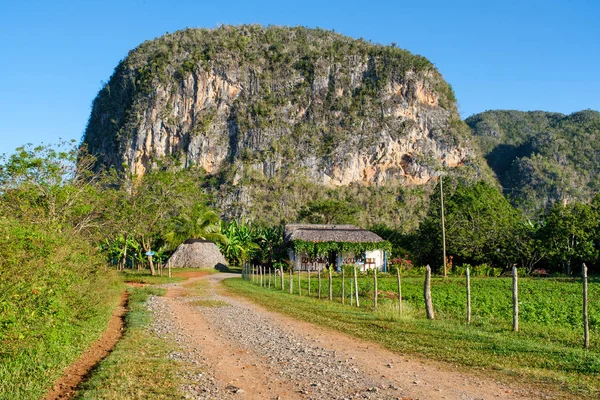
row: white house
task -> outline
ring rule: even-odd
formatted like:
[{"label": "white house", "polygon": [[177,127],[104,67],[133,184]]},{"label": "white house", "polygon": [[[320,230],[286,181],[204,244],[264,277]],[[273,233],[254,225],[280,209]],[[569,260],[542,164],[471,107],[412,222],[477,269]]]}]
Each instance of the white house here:
[{"label": "white house", "polygon": [[[357,265],[361,271],[376,268],[381,271],[387,271],[387,252],[385,248],[389,248],[389,244],[376,234],[370,231],[351,225],[289,224],[285,226],[284,241],[288,246],[288,257],[294,266],[294,270],[320,270],[330,265],[334,265],[336,270],[340,270],[341,265]],[[319,252],[319,248],[326,249]]]}]

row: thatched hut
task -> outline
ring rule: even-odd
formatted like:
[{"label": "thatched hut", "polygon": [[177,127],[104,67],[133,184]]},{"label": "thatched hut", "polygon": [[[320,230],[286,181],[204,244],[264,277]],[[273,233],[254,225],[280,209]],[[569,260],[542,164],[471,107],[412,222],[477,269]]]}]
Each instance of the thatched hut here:
[{"label": "thatched hut", "polygon": [[391,247],[390,243],[384,240],[373,232],[351,225],[289,224],[285,226],[284,241],[288,247],[289,260],[294,264],[294,270],[320,270],[327,266],[333,265],[338,271],[342,265],[356,265],[363,271],[369,269],[387,270],[387,254]]},{"label": "thatched hut", "polygon": [[179,246],[168,261],[171,267],[187,268],[222,269],[227,268],[227,262],[219,250],[215,243],[208,241],[196,239],[189,239]]}]

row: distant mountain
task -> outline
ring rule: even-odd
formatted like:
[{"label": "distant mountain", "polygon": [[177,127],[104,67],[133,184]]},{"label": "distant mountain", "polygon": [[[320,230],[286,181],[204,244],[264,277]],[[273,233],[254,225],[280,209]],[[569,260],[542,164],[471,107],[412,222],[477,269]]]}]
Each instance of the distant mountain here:
[{"label": "distant mountain", "polygon": [[[229,216],[268,216],[274,219],[294,219],[298,209],[308,201],[321,197],[342,198],[372,210],[370,219],[398,222],[398,208],[410,187],[432,186],[443,169],[449,174],[473,177],[484,175],[487,168],[474,150],[469,129],[459,116],[453,91],[432,63],[425,58],[393,46],[381,46],[318,28],[244,26],[221,26],[215,29],[186,29],[144,43],[129,53],[96,97],[83,141],[98,159],[98,168],[114,167],[124,173],[140,175],[169,161],[182,167],[201,166],[217,180],[214,187],[220,205]],[[422,203],[415,201],[417,215]]]},{"label": "distant mountain", "polygon": [[594,194],[600,191],[600,113],[596,111],[586,110],[567,115],[539,111],[527,112],[498,110],[480,113],[466,119],[466,123],[470,126],[489,165],[496,174],[507,196],[515,203],[532,215],[539,211],[546,209],[556,202],[568,202],[574,200],[587,200]]}]

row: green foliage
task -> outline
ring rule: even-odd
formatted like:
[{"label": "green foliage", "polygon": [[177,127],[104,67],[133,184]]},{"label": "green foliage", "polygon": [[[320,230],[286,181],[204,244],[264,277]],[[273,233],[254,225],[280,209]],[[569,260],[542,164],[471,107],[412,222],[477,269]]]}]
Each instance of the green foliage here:
[{"label": "green foliage", "polygon": [[598,249],[595,242],[598,237],[599,214],[597,209],[588,204],[573,203],[564,206],[556,204],[545,217],[545,223],[539,234],[543,239],[543,245],[547,250],[548,257],[552,262],[562,266],[565,273],[571,274],[571,264],[579,266],[584,262],[589,262],[598,258]]},{"label": "green foliage", "polygon": [[172,219],[166,230],[164,236],[169,246],[173,249],[188,239],[197,239],[208,240],[216,243],[225,244],[228,240],[221,232],[220,218],[216,211],[203,204],[194,204],[191,209],[185,209],[178,215]]},{"label": "green foliage", "polygon": [[318,200],[309,202],[306,206],[302,207],[298,213],[298,220],[301,222],[307,222],[313,224],[353,224],[357,223],[356,216],[360,209],[346,201],[336,200]]},{"label": "green foliage", "polygon": [[[515,228],[521,221],[520,215],[501,194],[497,189],[484,182],[479,182],[468,186],[460,182],[454,191],[448,181],[444,188],[447,254],[456,256],[456,262],[470,262],[477,263],[486,262],[502,266],[509,262],[514,242]],[[442,263],[441,248],[442,239],[441,224],[441,204],[439,191],[434,193],[431,203],[429,214],[421,224],[417,236],[418,245],[416,251],[421,263],[439,267]]]},{"label": "green foliage", "polygon": [[469,117],[466,122],[471,127],[488,162],[498,177],[511,201],[527,212],[530,216],[535,217],[538,213],[548,211],[554,203],[566,201],[589,201],[600,187],[600,162],[597,156],[600,147],[597,136],[600,131],[600,112],[585,110],[566,116],[561,114],[544,112],[489,111]]},{"label": "green foliage", "polygon": [[113,273],[105,271],[103,260],[91,245],[69,228],[58,234],[55,229],[35,225],[13,218],[1,217],[0,225],[0,398],[41,398],[61,375],[64,368],[76,359],[102,332],[118,300],[119,287]]},{"label": "green foliage", "polygon": [[222,253],[230,265],[241,266],[244,262],[249,260],[261,247],[255,242],[256,236],[250,226],[236,221],[233,221],[229,223],[221,222],[221,232],[227,239],[225,243],[217,243]]}]

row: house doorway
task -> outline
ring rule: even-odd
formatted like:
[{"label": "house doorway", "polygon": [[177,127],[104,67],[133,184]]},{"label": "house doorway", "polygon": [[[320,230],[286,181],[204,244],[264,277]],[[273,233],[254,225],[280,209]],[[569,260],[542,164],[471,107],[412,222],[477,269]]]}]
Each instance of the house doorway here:
[{"label": "house doorway", "polygon": [[334,251],[330,251],[328,254],[327,261],[329,266],[333,266],[335,271],[336,269],[337,271],[337,253]]}]

